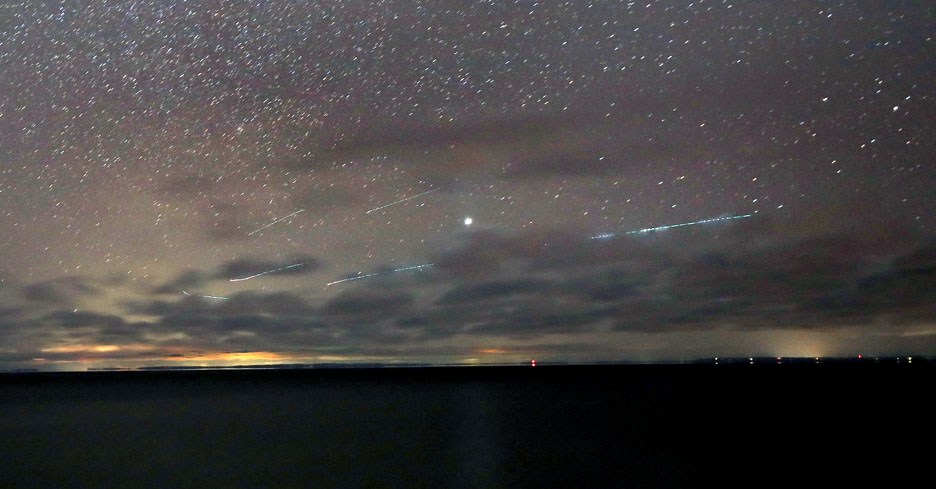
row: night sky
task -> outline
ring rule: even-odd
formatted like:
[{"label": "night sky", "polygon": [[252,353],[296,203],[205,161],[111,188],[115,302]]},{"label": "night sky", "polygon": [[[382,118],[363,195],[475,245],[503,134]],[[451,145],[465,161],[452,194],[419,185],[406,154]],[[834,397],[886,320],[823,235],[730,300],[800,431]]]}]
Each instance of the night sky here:
[{"label": "night sky", "polygon": [[0,368],[77,369],[81,368],[323,362],[418,362],[449,363],[655,361],[721,356],[935,355],[936,351],[936,10],[925,2],[719,1],[253,1],[29,1],[0,4]]}]

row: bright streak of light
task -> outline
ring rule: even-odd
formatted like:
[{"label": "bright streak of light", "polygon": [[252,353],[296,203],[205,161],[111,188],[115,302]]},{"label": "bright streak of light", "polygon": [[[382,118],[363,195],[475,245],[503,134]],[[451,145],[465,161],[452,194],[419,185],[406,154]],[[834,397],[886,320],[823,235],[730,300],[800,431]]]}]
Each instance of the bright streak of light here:
[{"label": "bright streak of light", "polygon": [[[641,234],[681,227],[733,220],[742,219],[753,217],[753,213],[733,216],[723,217],[707,219],[684,223],[660,226],[630,231],[623,233],[624,235]],[[590,239],[605,239],[618,236],[618,234],[612,233],[607,233],[594,236]]]},{"label": "bright streak of light", "polygon": [[259,232],[276,224],[292,217],[300,213],[305,211],[307,209],[301,209],[286,216],[277,219],[272,222],[257,229],[247,234],[251,236]]},{"label": "bright streak of light", "polygon": [[434,192],[440,189],[434,189],[402,199],[371,209],[365,212],[365,214],[369,214],[376,211],[395,205],[411,200],[415,199]]},{"label": "bright streak of light", "polygon": [[248,280],[262,276],[274,273],[285,270],[303,266],[309,263],[307,262],[302,262],[266,271],[249,276],[240,278],[230,279],[229,282],[239,282]]},{"label": "bright streak of light", "polygon": [[381,273],[372,273],[370,274],[360,275],[356,276],[331,282],[326,284],[326,287],[339,284],[341,283],[364,279],[383,274]]},{"label": "bright streak of light", "polygon": [[195,295],[190,293],[185,290],[180,291],[185,295],[188,296],[193,296],[202,298],[206,299],[217,300],[227,300],[230,298],[222,296],[204,295]]},{"label": "bright streak of light", "polygon": [[407,267],[399,268],[393,270],[387,273],[391,273],[412,270],[416,270],[433,266],[432,262],[427,264],[425,264]]},{"label": "bright streak of light", "polygon": [[379,272],[367,274],[360,274],[356,276],[335,281],[327,283],[326,287],[352,281],[360,280],[382,275],[388,275],[394,273],[413,270],[418,270],[434,266],[431,263],[399,268],[384,272]]},{"label": "bright streak of light", "polygon": [[673,228],[689,226],[731,220],[749,218],[753,216],[752,214],[746,214],[742,215],[708,219],[684,223],[647,228],[628,232],[624,234],[636,234],[645,233],[664,230]]}]

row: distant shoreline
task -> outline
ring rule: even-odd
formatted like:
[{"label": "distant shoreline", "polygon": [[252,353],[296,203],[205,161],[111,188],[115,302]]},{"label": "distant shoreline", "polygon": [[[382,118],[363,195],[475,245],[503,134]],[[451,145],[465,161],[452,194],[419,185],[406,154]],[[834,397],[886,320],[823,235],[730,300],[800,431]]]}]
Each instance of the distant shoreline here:
[{"label": "distant shoreline", "polygon": [[936,359],[928,357],[905,356],[901,357],[842,358],[786,357],[709,358],[690,361],[678,361],[646,363],[633,362],[559,363],[541,362],[533,366],[529,364],[445,364],[411,363],[402,364],[360,363],[350,364],[340,363],[219,366],[157,366],[133,368],[96,368],[84,370],[60,370],[17,369],[0,371],[0,380],[19,377],[57,377],[116,376],[140,374],[197,374],[254,373],[310,375],[346,372],[351,374],[384,373],[391,375],[431,376],[451,373],[468,374],[497,373],[504,374],[546,369],[554,373],[571,373],[592,370],[608,373],[618,373],[655,370],[676,372],[699,369],[762,370],[823,370],[844,368],[873,369],[877,367],[886,368],[924,370],[936,365]]}]

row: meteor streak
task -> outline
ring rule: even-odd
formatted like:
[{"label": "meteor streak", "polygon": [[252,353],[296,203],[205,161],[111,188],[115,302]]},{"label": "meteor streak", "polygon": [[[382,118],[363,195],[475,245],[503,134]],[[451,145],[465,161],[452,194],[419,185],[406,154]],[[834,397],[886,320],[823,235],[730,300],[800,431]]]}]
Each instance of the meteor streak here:
[{"label": "meteor streak", "polygon": [[381,273],[370,273],[372,274],[359,275],[352,277],[331,282],[327,283],[326,287],[346,282],[354,281],[376,276],[383,274]]},{"label": "meteor streak", "polygon": [[[717,222],[741,219],[753,217],[753,214],[746,214],[731,216],[707,219],[689,222],[634,230],[623,233],[623,235],[642,234],[674,228]],[[594,236],[590,239],[605,239],[618,236],[618,234],[612,233],[607,233]]]},{"label": "meteor streak", "polygon": [[228,280],[231,282],[239,282],[248,280],[259,277],[265,275],[274,273],[285,270],[303,266],[310,262],[302,262],[266,271],[245,277],[232,279]]},{"label": "meteor streak", "polygon": [[433,189],[428,191],[424,192],[402,199],[371,209],[365,212],[365,214],[369,214],[376,211],[398,204],[432,193],[439,189]]},{"label": "meteor streak", "polygon": [[398,272],[413,270],[419,270],[424,268],[433,267],[432,263],[431,263],[399,268],[384,272],[378,272],[367,274],[360,274],[356,276],[335,281],[326,284],[326,287],[352,281],[360,280],[382,275],[387,275]]},{"label": "meteor streak", "polygon": [[183,289],[181,291],[184,295],[189,296],[193,296],[205,299],[218,300],[227,300],[230,298],[222,296],[202,295],[195,295],[190,293]]},{"label": "meteor streak", "polygon": [[251,236],[259,232],[276,224],[307,210],[305,209],[301,209],[286,216],[277,219],[247,234]]}]

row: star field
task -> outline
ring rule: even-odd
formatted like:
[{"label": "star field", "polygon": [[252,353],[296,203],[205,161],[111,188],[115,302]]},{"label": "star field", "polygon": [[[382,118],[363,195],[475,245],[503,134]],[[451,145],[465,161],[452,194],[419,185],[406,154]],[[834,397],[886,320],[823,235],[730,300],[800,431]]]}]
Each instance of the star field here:
[{"label": "star field", "polygon": [[[219,362],[255,353],[261,362],[339,360],[508,362],[535,356],[568,360],[651,359],[735,354],[850,354],[854,349],[936,352],[933,283],[936,42],[932,9],[905,3],[696,1],[692,2],[386,1],[106,1],[7,2],[0,9],[0,364],[41,368]],[[633,231],[694,222],[700,225],[633,235]]]}]

